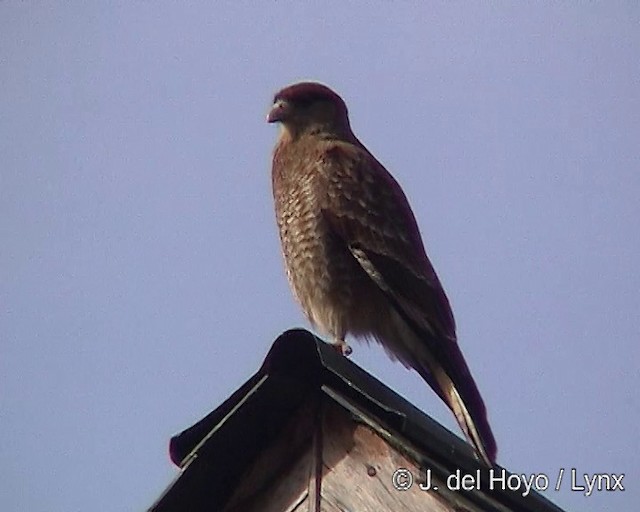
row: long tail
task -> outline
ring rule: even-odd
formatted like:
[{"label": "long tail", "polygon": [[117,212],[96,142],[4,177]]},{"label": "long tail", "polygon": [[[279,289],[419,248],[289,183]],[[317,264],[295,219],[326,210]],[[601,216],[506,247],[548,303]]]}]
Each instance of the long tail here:
[{"label": "long tail", "polygon": [[[382,313],[373,322],[372,335],[381,343],[392,358],[400,360],[405,366],[414,368],[452,410],[461,428],[484,462],[490,467],[494,466],[497,450],[497,446],[488,421],[484,403],[457,343],[455,333],[455,323],[447,297],[427,257],[423,254],[423,271],[416,273],[415,268],[372,250],[367,250],[360,244],[348,240],[349,248],[353,256],[388,300],[388,305],[381,306]],[[327,217],[337,233],[341,232],[340,219]],[[408,212],[409,220],[414,219]]]},{"label": "long tail", "polygon": [[457,421],[468,440],[476,449],[478,453],[486,464],[491,468],[495,463],[497,448],[495,439],[487,419],[486,408],[474,381],[460,352],[456,350],[455,356],[448,366],[455,368],[456,383],[443,367],[431,358],[420,362],[415,368],[425,381],[430,385],[453,412]]}]

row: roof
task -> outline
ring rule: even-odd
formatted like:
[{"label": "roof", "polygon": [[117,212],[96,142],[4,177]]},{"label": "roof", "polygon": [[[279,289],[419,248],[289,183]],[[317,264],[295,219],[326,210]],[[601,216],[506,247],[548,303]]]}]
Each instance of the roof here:
[{"label": "roof", "polygon": [[[432,466],[447,469],[452,473],[458,468],[469,473],[478,469],[486,470],[477,457],[472,447],[411,404],[326,343],[307,331],[298,329],[285,332],[276,339],[260,369],[222,404],[198,422],[170,440],[170,456],[172,461],[181,468],[181,472],[149,510],[156,512],[180,510],[214,510],[223,506],[234,490],[234,486],[260,452],[274,441],[288,420],[314,394],[323,393],[350,409],[353,414],[372,417],[388,431],[394,432],[393,440],[397,447],[415,455],[416,448],[424,461]],[[498,489],[493,491],[478,490],[465,493],[467,498],[484,508],[529,511],[563,511],[534,491],[527,495]]]}]

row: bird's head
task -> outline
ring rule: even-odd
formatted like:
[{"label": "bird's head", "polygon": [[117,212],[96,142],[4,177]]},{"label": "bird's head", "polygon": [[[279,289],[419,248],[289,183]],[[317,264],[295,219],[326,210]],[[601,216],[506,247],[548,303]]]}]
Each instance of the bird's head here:
[{"label": "bird's head", "polygon": [[347,108],[341,97],[325,85],[313,82],[301,82],[286,87],[278,92],[274,97],[273,104],[267,117],[269,123],[278,122],[293,137],[310,131],[327,132],[335,132],[339,134],[350,132]]}]

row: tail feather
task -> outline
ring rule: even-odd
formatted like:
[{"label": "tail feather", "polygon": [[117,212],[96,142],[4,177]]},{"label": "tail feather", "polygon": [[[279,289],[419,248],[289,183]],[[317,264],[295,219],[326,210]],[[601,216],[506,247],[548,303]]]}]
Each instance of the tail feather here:
[{"label": "tail feather", "polygon": [[456,386],[452,379],[442,367],[432,364],[419,365],[417,369],[420,374],[448,406],[452,411],[459,425],[467,438],[487,465],[491,467],[496,463],[497,446],[486,416],[486,411],[481,397],[470,374],[466,376],[464,385]]},{"label": "tail feather", "polygon": [[403,314],[403,310],[395,310],[390,316],[381,321],[378,338],[392,358],[400,360],[406,367],[415,369],[451,410],[464,434],[487,466],[493,467],[496,459],[497,445],[487,418],[484,402],[455,339],[450,337],[443,339],[417,326],[408,315]]},{"label": "tail feather", "polygon": [[422,247],[415,222],[407,205],[407,219],[413,222],[417,240],[415,248],[418,252],[417,260],[412,257],[407,258],[405,252],[378,246],[378,235],[370,240],[361,236],[363,232],[360,226],[354,225],[350,216],[337,216],[326,210],[322,211],[324,217],[337,235],[345,241],[354,258],[383,294],[386,300],[379,304],[379,312],[372,325],[357,329],[370,334],[382,344],[391,357],[416,370],[451,409],[464,433],[488,466],[494,466],[497,449],[495,440],[488,422],[484,403],[456,341],[454,318],[446,295]]}]

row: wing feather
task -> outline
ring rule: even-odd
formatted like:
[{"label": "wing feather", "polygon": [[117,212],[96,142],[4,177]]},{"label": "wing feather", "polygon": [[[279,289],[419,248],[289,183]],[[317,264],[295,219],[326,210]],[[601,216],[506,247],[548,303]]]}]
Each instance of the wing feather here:
[{"label": "wing feather", "polygon": [[363,147],[345,143],[335,143],[324,154],[319,166],[323,169],[327,180],[322,213],[334,234],[345,243],[353,256],[367,274],[385,294],[391,305],[421,341],[422,347],[411,364],[453,411],[461,427],[489,465],[494,461],[496,449],[494,438],[486,418],[485,406],[456,341],[455,322],[448,299],[431,263],[426,254],[416,221],[405,195],[396,181],[376,159]]}]

